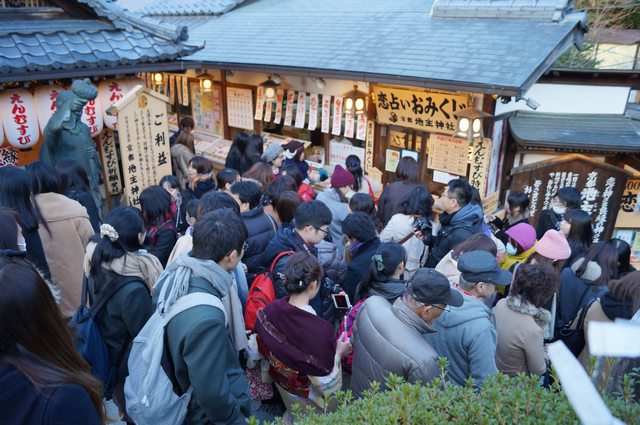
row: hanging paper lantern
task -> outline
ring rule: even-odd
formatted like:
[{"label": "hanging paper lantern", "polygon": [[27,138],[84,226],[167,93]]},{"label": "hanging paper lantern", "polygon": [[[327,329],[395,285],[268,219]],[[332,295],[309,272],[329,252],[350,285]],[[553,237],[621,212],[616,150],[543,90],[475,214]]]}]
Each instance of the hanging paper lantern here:
[{"label": "hanging paper lantern", "polygon": [[94,100],[89,100],[85,106],[83,110],[81,121],[89,127],[90,131],[92,137],[96,137],[102,130],[104,125],[103,118],[102,104],[98,97]]},{"label": "hanging paper lantern", "polygon": [[97,100],[99,102],[103,112],[103,116],[104,124],[110,129],[117,129],[117,116],[107,115],[106,110],[121,99],[129,90],[128,84],[124,81],[111,79],[102,81],[98,86],[99,94]]},{"label": "hanging paper lantern", "polygon": [[34,94],[36,104],[36,108],[38,116],[38,121],[41,129],[44,130],[49,120],[55,111],[56,109],[56,99],[58,94],[65,90],[65,89],[59,86],[49,85],[40,86],[35,89]]},{"label": "hanging paper lantern", "polygon": [[4,131],[2,121],[2,114],[0,114],[0,146],[2,146],[4,142]]},{"label": "hanging paper lantern", "polygon": [[33,95],[28,91],[24,89],[11,89],[0,92],[0,111],[4,118],[3,123],[4,130],[9,143],[14,147],[22,149],[30,148],[38,142],[39,136],[39,129],[36,105]]}]

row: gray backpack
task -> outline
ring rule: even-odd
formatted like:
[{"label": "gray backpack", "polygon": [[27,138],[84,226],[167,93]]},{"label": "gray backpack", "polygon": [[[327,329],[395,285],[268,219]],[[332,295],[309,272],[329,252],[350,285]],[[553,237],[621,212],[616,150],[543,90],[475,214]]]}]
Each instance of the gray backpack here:
[{"label": "gray backpack", "polygon": [[[124,389],[127,413],[137,425],[171,425],[182,424],[185,418],[192,391],[192,386],[182,396],[178,396],[174,391],[172,383],[161,365],[164,348],[164,329],[173,317],[184,311],[197,306],[206,305],[218,308],[225,314],[225,327],[227,323],[227,314],[220,299],[210,294],[202,293],[192,293],[179,298],[167,313],[161,313],[161,307],[157,309],[133,341],[128,363],[129,375],[125,381]],[[159,299],[163,299],[164,286]]]}]

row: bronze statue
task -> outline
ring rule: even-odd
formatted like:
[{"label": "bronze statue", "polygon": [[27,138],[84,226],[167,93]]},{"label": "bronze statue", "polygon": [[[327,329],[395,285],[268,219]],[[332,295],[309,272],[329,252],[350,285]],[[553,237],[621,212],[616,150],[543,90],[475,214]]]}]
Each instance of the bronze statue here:
[{"label": "bronze statue", "polygon": [[93,100],[97,97],[98,91],[91,83],[89,79],[76,80],[72,83],[71,90],[66,90],[59,93],[56,99],[56,110],[48,122],[43,132],[44,137],[40,152],[40,159],[56,166],[59,161],[68,160],[78,161],[85,169],[89,177],[90,187],[94,201],[99,210],[101,206],[101,198],[99,186],[101,167],[96,149],[88,126],[81,121],[84,106],[89,100]]}]

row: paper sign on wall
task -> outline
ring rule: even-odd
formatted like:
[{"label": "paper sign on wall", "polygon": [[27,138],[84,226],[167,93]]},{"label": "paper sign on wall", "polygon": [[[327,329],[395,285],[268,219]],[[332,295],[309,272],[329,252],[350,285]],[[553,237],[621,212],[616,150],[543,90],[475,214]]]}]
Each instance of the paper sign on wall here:
[{"label": "paper sign on wall", "polygon": [[269,101],[267,101],[265,107],[264,116],[263,118],[264,122],[270,122],[271,120],[273,104],[273,102]]},{"label": "paper sign on wall", "polygon": [[277,89],[276,98],[275,114],[274,121],[272,121],[276,124],[280,124],[282,119],[282,106],[284,98],[284,90],[282,89]]},{"label": "paper sign on wall", "polygon": [[252,130],[254,129],[253,113],[252,90],[248,89],[232,87],[227,87],[227,99],[228,121],[229,126],[243,129]]},{"label": "paper sign on wall", "polygon": [[348,138],[352,138],[354,134],[354,127],[355,123],[354,118],[352,114],[348,114],[345,118],[345,131],[344,136]]},{"label": "paper sign on wall", "polygon": [[465,140],[437,134],[431,134],[428,143],[429,150],[427,167],[431,169],[442,171],[459,176],[463,176],[467,174],[467,169],[469,150],[469,145]]},{"label": "paper sign on wall", "polygon": [[385,171],[395,172],[397,168],[400,158],[400,151],[393,150],[391,149],[387,149],[386,152]]},{"label": "paper sign on wall", "polygon": [[296,113],[295,128],[304,128],[305,123],[306,111],[306,92],[299,92],[298,97]]},{"label": "paper sign on wall", "polygon": [[357,121],[357,127],[356,138],[359,140],[365,140],[366,136],[367,126],[367,119],[366,115],[362,114],[358,116]]},{"label": "paper sign on wall", "polygon": [[312,93],[310,95],[309,119],[308,126],[308,130],[315,130],[317,126],[318,106],[319,99],[318,98],[318,94]]},{"label": "paper sign on wall", "polygon": [[331,95],[322,95],[322,106],[321,129],[321,133],[329,133],[330,129],[330,115]]},{"label": "paper sign on wall", "polygon": [[182,94],[183,92],[182,99],[182,105],[184,106],[188,106],[189,104],[189,93],[188,82],[188,78],[184,77],[181,78],[182,86]]},{"label": "paper sign on wall", "polygon": [[262,86],[258,86],[257,88],[256,105],[256,110],[255,114],[254,119],[259,121],[262,120],[263,116],[264,100],[264,87]]},{"label": "paper sign on wall", "polygon": [[287,92],[287,103],[285,112],[284,125],[287,126],[291,126],[292,123],[293,107],[294,102],[295,98],[295,91],[289,90]]},{"label": "paper sign on wall", "polygon": [[343,106],[343,97],[334,97],[334,113],[333,118],[332,135],[341,135],[341,125]]},{"label": "paper sign on wall", "polygon": [[374,156],[374,121],[369,121],[366,126],[365,154],[365,171],[369,172],[373,168]]}]

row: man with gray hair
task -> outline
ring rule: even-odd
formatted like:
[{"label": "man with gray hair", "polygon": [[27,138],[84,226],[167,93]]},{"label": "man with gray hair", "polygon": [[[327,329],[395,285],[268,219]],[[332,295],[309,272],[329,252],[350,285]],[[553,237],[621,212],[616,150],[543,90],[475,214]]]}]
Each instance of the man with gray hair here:
[{"label": "man with gray hair", "polygon": [[375,381],[382,383],[392,373],[401,377],[410,382],[420,381],[425,384],[439,376],[438,355],[425,339],[424,335],[435,331],[432,326],[449,306],[462,306],[463,298],[459,291],[451,288],[446,277],[435,270],[422,268],[417,270],[409,282],[403,296],[397,299],[392,305],[382,296],[370,296],[358,312],[354,330],[354,357],[353,361],[351,387],[355,395],[359,396]]},{"label": "man with gray hair", "polygon": [[458,262],[458,268],[461,273],[457,288],[463,293],[464,303],[461,307],[452,308],[448,311],[444,312],[434,327],[437,332],[426,335],[426,339],[435,349],[439,355],[449,359],[449,367],[447,371],[447,379],[458,385],[465,385],[467,378],[472,378],[474,386],[481,386],[486,378],[498,372],[494,359],[497,343],[497,334],[493,312],[482,301],[494,293],[497,286],[509,286],[513,275],[499,267],[496,258],[490,253],[483,251],[472,251],[461,256]]}]

